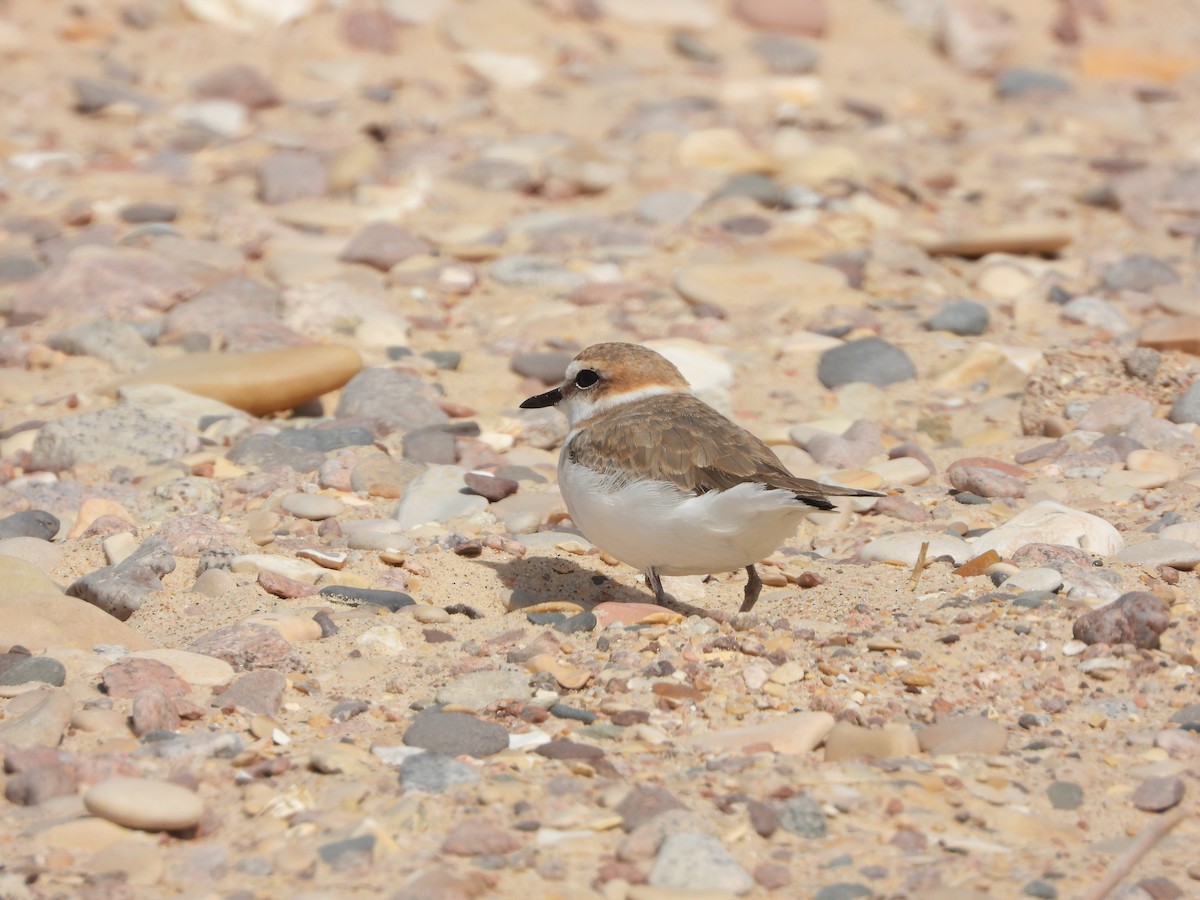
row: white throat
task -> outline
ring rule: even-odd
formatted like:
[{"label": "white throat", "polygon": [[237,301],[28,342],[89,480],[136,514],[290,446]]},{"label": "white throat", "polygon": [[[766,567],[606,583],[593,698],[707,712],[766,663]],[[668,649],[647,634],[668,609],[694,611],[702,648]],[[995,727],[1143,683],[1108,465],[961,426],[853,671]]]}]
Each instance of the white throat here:
[{"label": "white throat", "polygon": [[567,417],[569,429],[574,430],[580,422],[620,406],[650,397],[682,392],[680,388],[657,385],[651,385],[635,390],[613,393],[593,399],[584,392],[578,391],[560,405]]}]

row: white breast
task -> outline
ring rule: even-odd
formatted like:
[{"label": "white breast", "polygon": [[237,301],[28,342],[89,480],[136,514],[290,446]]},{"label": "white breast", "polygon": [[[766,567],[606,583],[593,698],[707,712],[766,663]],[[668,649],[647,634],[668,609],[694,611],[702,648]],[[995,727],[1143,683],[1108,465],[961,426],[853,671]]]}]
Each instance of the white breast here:
[{"label": "white breast", "polygon": [[725,491],[694,495],[666,482],[646,481],[619,482],[569,460],[565,447],[559,463],[559,486],[574,523],[593,544],[639,570],[655,567],[662,575],[706,574],[734,570],[756,562],[769,555],[793,535],[808,509],[789,492],[771,489],[759,484],[742,484]]}]

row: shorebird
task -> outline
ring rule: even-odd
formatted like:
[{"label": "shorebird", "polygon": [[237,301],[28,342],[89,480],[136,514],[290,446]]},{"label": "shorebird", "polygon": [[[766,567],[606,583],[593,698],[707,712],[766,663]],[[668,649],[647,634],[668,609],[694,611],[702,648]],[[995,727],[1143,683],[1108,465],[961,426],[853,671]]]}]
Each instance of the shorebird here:
[{"label": "shorebird", "polygon": [[792,475],[764,442],[696,397],[677,368],[654,350],[630,343],[599,343],[586,348],[568,365],[562,385],[523,401],[521,408],[559,407],[568,418],[569,432],[562,447],[558,466],[559,486],[573,522],[589,541],[618,559],[643,571],[658,603],[666,599],[660,576],[720,573],[745,568],[748,577],[741,612],[751,611],[763,587],[755,565],[793,535],[806,512],[835,508],[829,497],[880,497],[876,492],[829,485]]}]

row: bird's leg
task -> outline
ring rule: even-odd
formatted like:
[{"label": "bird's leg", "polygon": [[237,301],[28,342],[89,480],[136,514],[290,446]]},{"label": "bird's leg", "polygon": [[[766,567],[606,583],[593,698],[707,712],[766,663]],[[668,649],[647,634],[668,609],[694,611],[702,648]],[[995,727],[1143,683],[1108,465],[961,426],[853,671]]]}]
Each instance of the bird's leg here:
[{"label": "bird's leg", "polygon": [[652,590],[655,596],[655,601],[660,605],[666,605],[666,595],[660,577],[654,567],[650,567],[645,570],[645,576],[647,584]]},{"label": "bird's leg", "polygon": [[740,612],[749,612],[758,600],[763,584],[753,564],[746,566],[748,578],[745,588],[744,601],[740,608]]}]

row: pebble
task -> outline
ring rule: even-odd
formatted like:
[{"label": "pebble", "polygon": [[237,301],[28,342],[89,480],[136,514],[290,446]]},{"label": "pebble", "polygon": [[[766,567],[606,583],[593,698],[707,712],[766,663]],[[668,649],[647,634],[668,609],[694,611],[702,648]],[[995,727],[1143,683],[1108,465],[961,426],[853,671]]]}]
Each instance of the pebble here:
[{"label": "pebble", "polygon": [[642,784],[634,787],[625,795],[615,808],[616,813],[621,816],[621,827],[626,833],[630,833],[665,813],[678,810],[686,811],[687,807],[672,792],[654,785]]},{"label": "pebble", "polygon": [[286,676],[274,669],[259,669],[242,674],[224,690],[219,693],[214,693],[212,704],[226,711],[243,711],[250,714],[274,716],[279,713],[287,683]]},{"label": "pebble", "polygon": [[437,692],[437,703],[467,707],[480,711],[497,700],[526,700],[532,695],[528,674],[515,669],[497,669],[469,673],[459,676]]},{"label": "pebble", "polygon": [[171,782],[122,777],[105,780],[89,789],[84,796],[84,805],[91,814],[124,827],[150,831],[180,831],[191,828],[199,823],[205,809],[203,801],[194,792]]},{"label": "pebble", "polygon": [[667,836],[657,854],[648,875],[648,883],[653,886],[684,892],[717,891],[740,895],[750,892],[755,884],[753,876],[736,861],[718,838],[705,834],[684,832]]},{"label": "pebble", "polygon": [[1141,782],[1133,792],[1132,801],[1136,808],[1145,812],[1164,812],[1173,808],[1182,802],[1185,792],[1185,785],[1182,778],[1173,775],[1148,778]]},{"label": "pebble", "polygon": [[820,62],[820,52],[809,42],[785,34],[773,33],[755,34],[750,43],[750,48],[772,73],[780,75],[804,75],[816,70]]},{"label": "pebble", "polygon": [[284,496],[280,502],[280,508],[296,517],[315,521],[319,521],[341,515],[346,509],[346,505],[336,498],[318,494],[294,493]]},{"label": "pebble", "polygon": [[526,378],[533,378],[547,385],[559,385],[563,380],[565,371],[575,354],[550,352],[518,353],[510,360],[510,367],[514,373]]},{"label": "pebble", "polygon": [[463,487],[466,470],[456,466],[436,465],[428,468],[410,483],[405,493],[396,506],[394,516],[403,531],[431,523],[443,523],[487,510],[488,500],[476,494],[466,492]]},{"label": "pebble", "polygon": [[337,584],[325,586],[318,592],[322,595],[336,598],[356,604],[364,604],[381,607],[393,612],[403,608],[415,605],[416,601],[408,594],[400,591],[365,588]]},{"label": "pebble", "polygon": [[65,690],[48,687],[25,692],[9,700],[4,708],[5,718],[0,721],[0,743],[19,748],[42,746],[54,747],[58,745],[71,718],[74,702]]},{"label": "pebble", "polygon": [[1013,99],[1030,97],[1039,98],[1049,95],[1066,94],[1071,91],[1070,82],[1058,74],[1037,69],[1014,67],[1000,72],[994,82],[996,92],[999,97],[1006,99]]},{"label": "pebble", "polygon": [[908,566],[915,565],[923,544],[928,544],[926,559],[930,561],[945,557],[949,558],[958,566],[977,555],[977,547],[966,543],[962,539],[947,535],[920,533],[901,533],[878,538],[869,542],[859,552],[859,558],[865,561],[892,562]]},{"label": "pebble", "polygon": [[1200,424],[1200,381],[1197,381],[1181,393],[1174,401],[1167,415],[1170,421],[1179,424]]},{"label": "pebble", "polygon": [[969,300],[957,300],[946,303],[926,322],[926,327],[933,331],[942,331],[961,336],[976,336],[984,334],[989,326],[990,315],[988,307],[979,301]]},{"label": "pebble", "polygon": [[587,282],[584,276],[550,260],[531,256],[509,256],[498,260],[489,266],[488,273],[491,278],[501,284],[509,287],[524,288],[550,292],[565,293],[580,287]]},{"label": "pebble", "polygon": [[459,786],[472,784],[479,781],[479,774],[472,767],[449,756],[431,752],[422,752],[406,757],[400,765],[399,774],[402,787],[407,790],[438,794]]},{"label": "pebble", "polygon": [[1143,591],[1135,591],[1124,594],[1113,602],[1085,613],[1076,620],[1073,626],[1073,638],[1089,645],[1101,643],[1109,645],[1128,643],[1143,649],[1155,649],[1159,647],[1160,636],[1168,627],[1170,620],[1170,606],[1165,600],[1151,593]]},{"label": "pebble", "polygon": [[433,248],[429,242],[398,226],[382,220],[369,224],[355,234],[339,256],[340,261],[364,264],[383,271],[387,271],[410,257],[429,254]]},{"label": "pebble", "polygon": [[446,837],[441,846],[441,852],[454,856],[499,856],[515,852],[521,848],[521,843],[514,835],[494,824],[477,820],[467,820],[454,827]]},{"label": "pebble", "polygon": [[249,109],[266,109],[279,105],[282,99],[274,86],[257,68],[245,63],[233,63],[208,71],[192,83],[192,88],[196,95],[203,98],[231,100]]},{"label": "pebble", "polygon": [[917,738],[921,749],[933,755],[957,755],[967,753],[976,753],[995,755],[1002,753],[1007,741],[1007,729],[1000,723],[986,717],[962,715],[917,730]]},{"label": "pebble", "polygon": [[1006,590],[1022,592],[1036,592],[1055,593],[1063,587],[1063,578],[1060,572],[1050,567],[1033,567],[1026,569],[1022,569],[1014,573],[1002,582]]},{"label": "pebble", "polygon": [[865,382],[883,387],[916,378],[917,370],[906,352],[881,338],[871,337],[849,342],[823,352],[818,363],[817,377],[826,388],[832,389],[855,382]]},{"label": "pebble", "polygon": [[1100,517],[1048,500],[1043,500],[1026,509],[974,541],[971,547],[976,555],[993,550],[1003,557],[1011,557],[1022,546],[1035,543],[1058,544],[1084,549],[1090,554],[1102,557],[1112,557],[1124,547],[1124,540],[1119,531]]},{"label": "pebble", "polygon": [[428,711],[418,715],[404,733],[403,741],[406,745],[448,756],[466,755],[480,758],[494,755],[508,748],[509,738],[503,726],[464,713]]},{"label": "pebble", "polygon": [[855,900],[859,898],[872,896],[874,892],[867,886],[863,884],[850,882],[839,882],[823,886],[813,894],[814,900]]},{"label": "pebble", "polygon": [[1072,236],[1057,222],[1015,222],[978,230],[967,230],[953,236],[942,237],[922,242],[923,250],[933,256],[959,256],[971,258],[985,256],[989,254],[1049,254],[1058,252],[1071,243]]},{"label": "pebble", "polygon": [[57,517],[44,510],[25,510],[0,519],[0,541],[18,537],[28,537],[48,541],[53,539],[60,532],[61,524]]},{"label": "pebble", "polygon": [[150,537],[133,553],[118,563],[88,574],[68,587],[67,594],[85,600],[120,620],[125,621],[154,594],[163,589],[161,578],[175,569],[175,560],[168,550],[165,541],[158,537]]},{"label": "pebble", "polygon": [[832,762],[857,758],[876,759],[891,759],[915,756],[920,752],[918,741],[911,728],[905,726],[870,729],[842,721],[837,723],[825,738],[825,762]]},{"label": "pebble", "polygon": [[1148,292],[1157,287],[1179,283],[1179,276],[1171,266],[1163,260],[1147,254],[1132,254],[1104,269],[1100,276],[1103,286],[1110,291],[1131,291]]},{"label": "pebble", "polygon": [[199,448],[198,437],[181,425],[150,410],[138,406],[122,405],[73,415],[48,423],[39,430],[30,453],[30,467],[39,471],[59,472],[86,464],[105,464],[119,458],[140,465],[154,460],[171,459],[185,455]]},{"label": "pebble", "polygon": [[[217,400],[253,415],[261,415],[290,410],[345,385],[362,368],[362,358],[354,348],[336,344],[326,344],[317,346],[291,347],[234,352],[189,353],[157,362],[122,380],[121,385],[166,384],[190,393]],[[159,452],[155,459],[170,458],[183,455],[183,451]]]},{"label": "pebble", "polygon": [[187,648],[190,652],[211,656],[226,662],[236,671],[245,671],[261,668],[271,668],[286,671],[305,671],[307,663],[275,629],[265,625],[249,623],[239,623],[215,629],[202,635]]},{"label": "pebble", "polygon": [[336,411],[338,418],[362,417],[379,421],[391,431],[404,432],[424,427],[446,424],[448,417],[430,396],[420,379],[382,367],[369,367],[357,373],[342,388]]},{"label": "pebble", "polygon": [[1082,805],[1084,794],[1082,787],[1077,783],[1058,780],[1051,783],[1046,790],[1047,797],[1054,809],[1065,810],[1072,810],[1077,809]]},{"label": "pebble", "polygon": [[61,688],[66,681],[67,671],[61,662],[49,656],[29,656],[11,663],[0,661],[0,686],[21,685],[31,683],[42,683]]},{"label": "pebble", "polygon": [[1153,569],[1159,566],[1166,566],[1185,571],[1193,571],[1200,562],[1200,548],[1190,542],[1165,539],[1160,538],[1156,540],[1150,540],[1128,545],[1114,557],[1116,561],[1131,565],[1138,565]]},{"label": "pebble", "polygon": [[813,840],[824,838],[827,833],[827,824],[826,815],[818,801],[810,793],[802,792],[786,800],[779,808],[780,826],[785,830],[802,838]]}]

